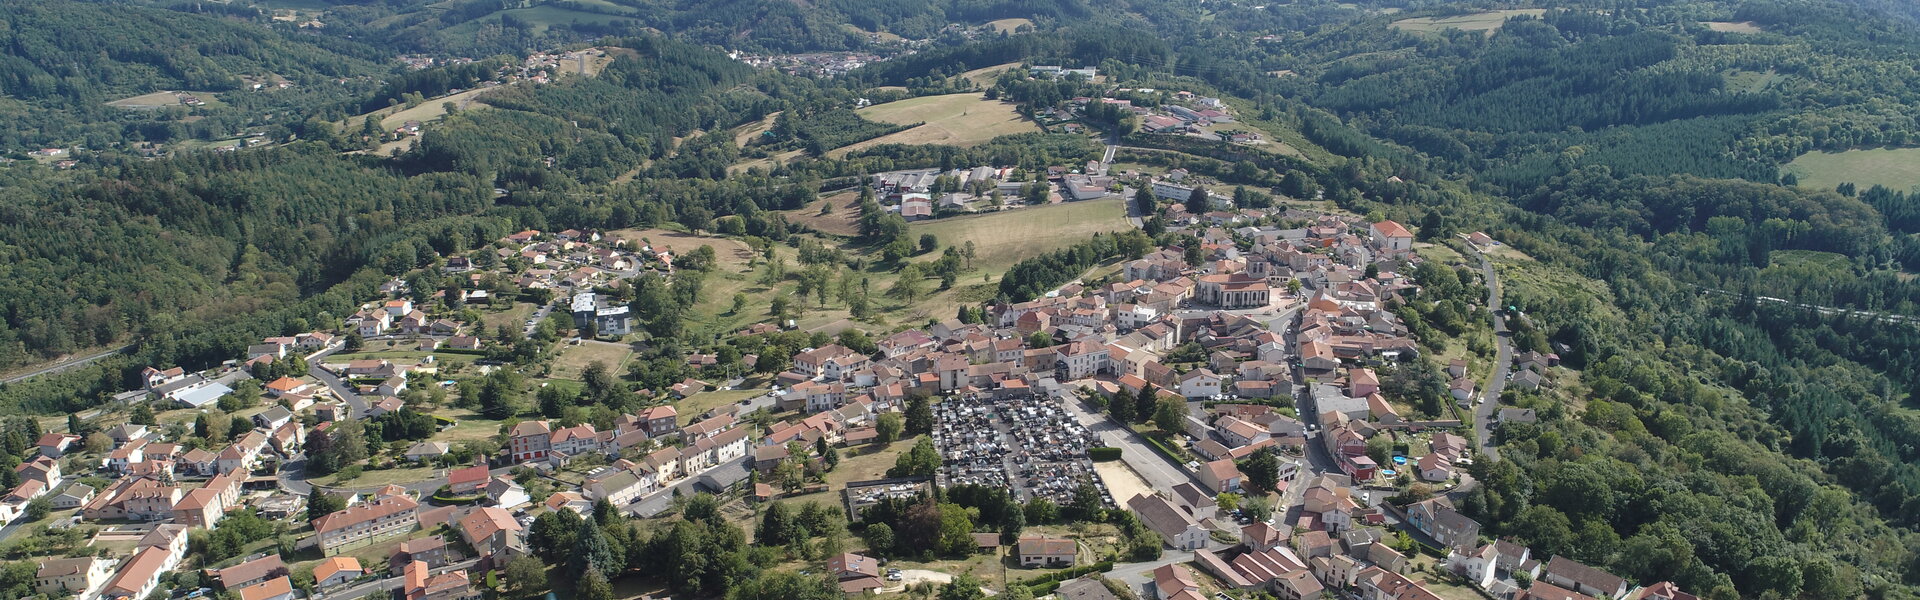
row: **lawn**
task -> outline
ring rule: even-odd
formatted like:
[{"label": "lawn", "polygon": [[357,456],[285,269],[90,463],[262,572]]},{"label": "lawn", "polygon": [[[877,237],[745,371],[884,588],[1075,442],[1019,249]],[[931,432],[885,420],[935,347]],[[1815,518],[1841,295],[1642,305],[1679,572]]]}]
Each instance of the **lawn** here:
[{"label": "lawn", "polygon": [[650,245],[655,251],[668,250],[678,254],[683,254],[694,250],[703,245],[712,246],[723,269],[741,269],[758,255],[746,244],[738,240],[719,236],[701,235],[665,229],[624,229],[611,232],[609,236]]},{"label": "lawn", "polygon": [[826,491],[781,498],[777,501],[795,508],[810,501],[836,506],[840,504],[840,491],[845,489],[847,482],[884,478],[887,470],[893,467],[899,456],[912,448],[914,440],[902,439],[887,445],[874,444],[854,449],[841,449],[841,459],[837,467],[825,475]]},{"label": "lawn", "polygon": [[1853,182],[1862,190],[1877,184],[1893,189],[1904,191],[1920,187],[1920,148],[1892,148],[1884,149],[1852,150],[1838,153],[1817,151],[1801,155],[1787,165],[1783,171],[1797,176],[1801,187],[1831,190],[1840,183]]},{"label": "lawn", "polygon": [[964,72],[961,76],[983,87],[991,87],[995,82],[1000,74],[1014,67],[1019,66],[1020,63],[1005,63],[997,65]]},{"label": "lawn", "polygon": [[438,470],[430,467],[408,467],[403,468],[372,470],[365,470],[361,476],[347,481],[340,481],[338,475],[330,475],[314,483],[330,487],[342,487],[356,489],[376,488],[391,484],[404,484],[420,482],[435,478]]},{"label": "lawn", "polygon": [[1515,9],[1487,11],[1448,17],[1421,17],[1398,20],[1392,23],[1393,27],[1408,31],[1435,32],[1450,29],[1457,29],[1465,31],[1491,31],[1500,28],[1508,18],[1516,15],[1525,14],[1537,17],[1545,13],[1544,9]]},{"label": "lawn", "polygon": [[[823,233],[846,236],[858,235],[858,189],[853,189],[835,193],[797,210],[788,211],[784,213],[786,220],[792,223],[805,225]],[[833,212],[822,214],[821,210],[824,205],[833,205]]]},{"label": "lawn", "polygon": [[682,425],[690,424],[702,414],[715,408],[736,404],[742,401],[765,394],[769,390],[761,389],[738,389],[734,390],[721,390],[698,393],[674,403],[679,420]]},{"label": "lawn", "polygon": [[437,432],[428,439],[432,441],[455,443],[489,438],[499,433],[501,422],[487,419],[468,409],[444,409],[431,412],[435,416],[455,420],[454,426],[446,430]]},{"label": "lawn", "polygon": [[628,357],[632,355],[631,348],[622,344],[587,341],[576,345],[564,345],[560,354],[554,361],[550,377],[560,379],[578,380],[586,368],[593,362],[600,362],[614,374],[624,373],[623,367]]},{"label": "lawn", "polygon": [[966,147],[982,143],[1002,135],[1039,131],[1038,126],[1022,117],[1011,103],[987,99],[981,92],[918,97],[861,108],[858,114],[870,120],[899,124],[923,123],[916,127],[847,146],[827,153],[837,159],[850,151],[881,144],[942,144]]},{"label": "lawn", "polygon": [[911,225],[912,235],[931,233],[937,237],[941,245],[931,256],[937,257],[946,246],[963,247],[967,241],[975,242],[977,257],[973,264],[975,268],[995,273],[1002,272],[1020,260],[1082,241],[1097,232],[1123,231],[1132,228],[1125,218],[1124,199],[1120,195],[1096,200],[1021,208],[974,216],[966,216],[928,221]]},{"label": "lawn", "polygon": [[482,317],[482,323],[490,331],[502,325],[519,328],[524,326],[525,321],[532,315],[535,309],[535,305],[531,303],[517,302],[509,310],[485,313]]}]

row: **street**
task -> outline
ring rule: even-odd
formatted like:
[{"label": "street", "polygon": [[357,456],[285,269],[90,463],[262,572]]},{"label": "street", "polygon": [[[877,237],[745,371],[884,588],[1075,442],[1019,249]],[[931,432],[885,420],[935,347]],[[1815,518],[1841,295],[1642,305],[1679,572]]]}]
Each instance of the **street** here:
[{"label": "street", "polygon": [[1473,424],[1478,454],[1485,460],[1494,461],[1499,459],[1490,428],[1493,416],[1498,407],[1511,365],[1510,332],[1502,315],[1501,290],[1497,275],[1486,255],[1475,248],[1474,252],[1480,260],[1480,265],[1488,290],[1487,308],[1492,321],[1497,352],[1489,381],[1483,386],[1480,402],[1474,409]]},{"label": "street", "polygon": [[[1131,467],[1156,491],[1167,492],[1180,483],[1191,483],[1204,489],[1204,485],[1180,466],[1161,454],[1136,433],[1115,423],[1104,415],[1091,412],[1084,402],[1076,399],[1064,403],[1077,422],[1098,436],[1108,447],[1123,448],[1121,456],[1124,462]],[[1123,505],[1129,499],[1115,498],[1116,503]]]},{"label": "street", "polygon": [[0,380],[0,383],[14,383],[38,376],[62,371],[86,365],[106,357],[132,349],[135,344],[128,344],[113,349],[79,358],[56,363],[30,372]]},{"label": "street", "polygon": [[332,373],[323,368],[317,368],[324,358],[337,352],[344,344],[329,346],[329,347],[308,357],[309,364],[317,366],[309,369],[309,373],[324,384],[336,395],[348,404],[350,412],[348,418],[360,418],[368,412],[369,407],[365,400],[360,397],[351,386],[347,385]]}]

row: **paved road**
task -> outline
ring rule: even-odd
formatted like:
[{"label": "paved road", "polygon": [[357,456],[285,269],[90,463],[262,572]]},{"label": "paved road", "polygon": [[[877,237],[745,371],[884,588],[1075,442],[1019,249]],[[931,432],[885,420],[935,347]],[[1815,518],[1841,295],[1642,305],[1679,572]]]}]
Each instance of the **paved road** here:
[{"label": "paved road", "polygon": [[1502,292],[1497,273],[1484,253],[1473,249],[1480,260],[1480,266],[1488,291],[1486,306],[1493,324],[1497,349],[1494,366],[1489,379],[1482,387],[1481,401],[1474,409],[1474,429],[1478,454],[1484,460],[1494,461],[1499,459],[1490,427],[1506,383],[1512,360],[1511,355],[1510,332],[1501,313]]},{"label": "paved road", "polygon": [[544,305],[539,306],[534,313],[530,316],[529,323],[524,328],[523,335],[528,336],[532,336],[538,324],[546,318],[558,301],[557,296],[554,300]]},{"label": "paved road", "polygon": [[113,349],[87,356],[61,362],[26,373],[0,380],[0,383],[14,383],[42,375],[54,373],[86,365],[112,355],[120,353],[133,348],[135,344],[128,344]]},{"label": "paved road", "polygon": [[[369,405],[353,388],[325,369],[316,367],[309,370],[310,374],[327,386],[334,394],[346,402],[350,408],[348,418],[360,418],[368,413]],[[316,365],[328,356],[336,352],[336,349],[328,349],[314,355],[308,362]]]},{"label": "paved road", "polygon": [[[1082,400],[1075,399],[1064,403],[1078,422],[1100,437],[1107,446],[1122,448],[1122,460],[1131,467],[1156,491],[1171,493],[1172,488],[1181,483],[1191,483],[1204,489],[1204,485],[1179,465],[1158,452],[1138,434],[1115,423],[1104,415],[1093,412]],[[1123,505],[1129,499],[1115,498],[1115,502]]]}]

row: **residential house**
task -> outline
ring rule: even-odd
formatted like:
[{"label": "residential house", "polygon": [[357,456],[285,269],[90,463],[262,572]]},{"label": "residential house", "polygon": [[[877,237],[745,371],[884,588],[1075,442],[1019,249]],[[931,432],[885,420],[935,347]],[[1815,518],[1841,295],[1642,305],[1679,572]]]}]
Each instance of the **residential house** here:
[{"label": "residential house", "polygon": [[1049,568],[1070,567],[1074,565],[1078,547],[1075,540],[1042,536],[1026,536],[1019,539],[1016,547],[1020,565],[1024,567],[1042,567]]},{"label": "residential house", "polygon": [[1176,564],[1167,564],[1152,570],[1153,580],[1151,588],[1157,600],[1205,600],[1195,579],[1184,567]]},{"label": "residential house", "polygon": [[424,562],[415,562],[409,563],[404,567],[400,589],[403,600],[472,600],[480,596],[473,590],[467,572],[463,570],[456,570],[434,575],[430,574],[430,570]]},{"label": "residential house", "polygon": [[1442,600],[1442,598],[1423,586],[1398,573],[1375,566],[1364,569],[1356,576],[1361,600]]},{"label": "residential house", "polygon": [[1127,504],[1148,527],[1160,533],[1167,545],[1180,550],[1190,550],[1204,547],[1210,535],[1196,521],[1165,498],[1155,495],[1140,494],[1129,500]]},{"label": "residential house", "polygon": [[498,476],[491,479],[485,489],[490,504],[499,508],[511,509],[528,504],[532,499],[523,487],[509,477]]},{"label": "residential house", "polygon": [[1224,379],[1205,367],[1188,372],[1179,379],[1179,393],[1186,398],[1207,398],[1220,395]]},{"label": "residential house", "polygon": [[1540,581],[1567,588],[1576,592],[1604,599],[1623,600],[1631,588],[1625,579],[1600,569],[1580,563],[1564,556],[1554,556],[1547,564],[1540,577]]},{"label": "residential house", "polygon": [[431,568],[436,568],[450,563],[453,557],[449,551],[446,538],[436,535],[417,539],[404,541],[395,550],[388,563],[390,571],[398,571],[415,562],[421,562]]},{"label": "residential house", "polygon": [[1243,475],[1234,462],[1229,459],[1221,459],[1205,463],[1198,471],[1198,476],[1201,482],[1216,494],[1240,491]]},{"label": "residential house", "polygon": [[1460,550],[1470,550],[1479,546],[1480,524],[1456,511],[1445,497],[1441,496],[1408,505],[1405,510],[1408,524],[1447,547]]},{"label": "residential house", "polygon": [[114,561],[106,557],[53,558],[44,560],[39,564],[35,577],[35,591],[56,598],[71,598],[90,599],[113,574]]},{"label": "residential house", "polygon": [[274,578],[287,576],[291,571],[278,554],[269,554],[260,558],[243,562],[223,569],[209,569],[207,574],[219,582],[223,589],[234,590],[258,584]]},{"label": "residential house", "polygon": [[51,501],[54,508],[62,510],[79,508],[87,503],[95,497],[96,490],[90,486],[78,483],[70,484],[62,493],[55,496]]},{"label": "residential house", "polygon": [[842,553],[828,558],[827,563],[827,571],[835,577],[842,591],[850,595],[856,595],[875,590],[883,586],[880,576],[880,567],[876,559],[853,553]]},{"label": "residential house", "polygon": [[472,511],[459,521],[459,529],[464,539],[482,558],[502,554],[523,554],[526,550],[522,535],[523,529],[504,508],[493,507],[482,507]]},{"label": "residential house", "polygon": [[50,458],[60,458],[70,449],[76,447],[82,440],[81,436],[59,433],[46,433],[40,437],[37,443],[39,453]]},{"label": "residential house", "polygon": [[356,558],[335,556],[328,558],[315,567],[313,573],[316,589],[324,589],[341,585],[358,578],[366,573]]},{"label": "residential house", "polygon": [[379,498],[323,516],[314,522],[320,546],[324,554],[333,555],[342,547],[349,544],[383,538],[409,532],[418,526],[419,504],[405,495],[394,495]]},{"label": "residential house", "polygon": [[489,478],[488,468],[484,465],[477,465],[454,470],[447,474],[449,493],[458,496],[472,495],[478,493],[486,484]]}]

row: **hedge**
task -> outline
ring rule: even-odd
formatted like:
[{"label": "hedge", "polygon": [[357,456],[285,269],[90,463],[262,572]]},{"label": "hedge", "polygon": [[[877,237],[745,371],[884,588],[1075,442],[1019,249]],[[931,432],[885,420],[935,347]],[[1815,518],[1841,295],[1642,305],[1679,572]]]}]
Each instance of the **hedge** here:
[{"label": "hedge", "polygon": [[1089,457],[1094,461],[1103,462],[1111,461],[1120,459],[1122,454],[1122,449],[1117,447],[1096,447],[1088,450]]},{"label": "hedge", "polygon": [[[1022,580],[1016,584],[1035,587],[1047,584],[1052,584],[1056,585],[1060,582],[1076,578],[1090,573],[1110,571],[1114,564],[1112,561],[1103,561],[1095,564],[1078,566],[1060,571]],[[1039,593],[1036,588],[1036,596],[1045,595]]]},{"label": "hedge", "polygon": [[483,349],[469,349],[447,348],[443,347],[433,350],[437,353],[459,354],[479,356],[487,356],[489,352]]},{"label": "hedge", "polygon": [[1162,453],[1167,458],[1173,461],[1177,464],[1184,464],[1179,454],[1175,452],[1158,439],[1154,437],[1145,435],[1139,436],[1144,439],[1158,451]]},{"label": "hedge", "polygon": [[1050,581],[1044,583],[1028,586],[1033,597],[1038,598],[1051,594],[1063,583],[1059,581]]}]

